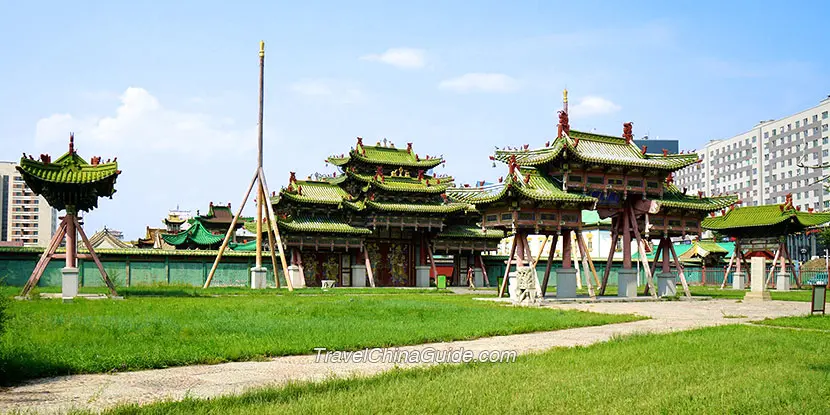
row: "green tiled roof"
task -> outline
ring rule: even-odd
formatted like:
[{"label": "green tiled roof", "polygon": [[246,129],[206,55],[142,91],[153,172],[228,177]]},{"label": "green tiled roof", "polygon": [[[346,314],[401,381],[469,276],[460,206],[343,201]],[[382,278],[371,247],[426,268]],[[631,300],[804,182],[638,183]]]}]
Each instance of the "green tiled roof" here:
[{"label": "green tiled roof", "polygon": [[675,185],[671,184],[666,186],[663,196],[656,202],[663,208],[675,208],[707,212],[712,212],[726,208],[738,202],[738,196],[734,195],[730,195],[713,197],[699,197],[685,194]]},{"label": "green tiled roof", "polygon": [[[452,188],[447,190],[447,194],[452,200],[476,205],[489,204],[502,200],[507,197],[509,189],[514,189],[522,196],[538,202],[563,202],[578,203],[587,205],[595,203],[597,198],[577,193],[572,193],[562,190],[561,182],[550,176],[540,172],[535,168],[521,168],[512,175],[508,174],[503,183],[477,188]],[[530,179],[525,183],[526,178]]]},{"label": "green tiled roof", "polygon": [[673,171],[698,162],[698,155],[693,153],[669,155],[642,153],[633,142],[628,144],[623,138],[570,130],[570,134],[554,140],[550,146],[543,148],[531,150],[497,150],[495,156],[497,160],[508,162],[511,156],[515,155],[517,163],[521,166],[536,166],[548,163],[561,156],[567,159],[572,157],[580,162],[608,165],[613,165],[656,169]]},{"label": "green tiled roof", "polygon": [[[233,250],[242,252],[249,251],[256,251],[256,240],[254,240],[244,243],[229,243],[229,247]],[[267,246],[267,240],[263,245]]]},{"label": "green tiled roof", "polygon": [[[322,204],[338,205],[345,200],[350,200],[351,196],[347,192],[337,185],[330,182],[322,181],[306,181],[298,180],[292,185],[293,191],[289,191],[284,187],[278,196],[272,198],[272,204],[276,202],[282,197],[296,202]],[[302,187],[301,194],[299,188]]]},{"label": "green tiled roof", "polygon": [[[695,249],[705,249],[711,253],[725,253],[724,258],[728,260],[734,252],[734,242],[723,242],[701,241],[697,241],[691,244],[677,243],[673,244],[674,247],[679,259],[688,259],[692,254],[692,250],[695,245],[700,247]],[[647,259],[652,260],[654,259],[655,249],[654,249],[646,255]],[[636,252],[632,254],[632,260],[638,260],[640,255]]]},{"label": "green tiled roof", "polygon": [[701,224],[703,228],[738,237],[743,236],[781,236],[799,232],[807,228],[813,227],[830,222],[830,213],[817,213],[801,212],[791,208],[785,208],[785,205],[766,205],[760,206],[734,207],[721,216],[710,217],[703,220]]},{"label": "green tiled roof", "polygon": [[113,162],[101,164],[94,166],[88,163],[74,152],[65,154],[53,162],[49,163],[45,163],[38,160],[33,160],[26,158],[21,158],[18,170],[39,180],[55,183],[72,184],[91,183],[98,182],[119,174],[117,162]]},{"label": "green tiled roof", "polygon": [[290,232],[310,232],[333,233],[364,235],[373,233],[368,228],[360,227],[356,227],[346,223],[330,218],[304,216],[300,216],[284,220],[280,218],[279,223],[280,228],[284,228]]},{"label": "green tiled roof", "polygon": [[437,178],[426,176],[421,181],[416,177],[406,177],[384,176],[383,180],[378,180],[374,175],[365,175],[353,172],[347,172],[346,175],[350,178],[369,184],[383,190],[394,191],[430,193],[443,193],[453,182],[452,177]]},{"label": "green tiled roof", "polygon": [[612,219],[610,218],[601,219],[598,212],[590,210],[582,210],[581,214],[583,226],[588,228],[597,227],[610,227],[612,224]]},{"label": "green tiled roof", "polygon": [[63,210],[72,205],[78,211],[89,211],[97,207],[99,197],[110,197],[115,193],[114,184],[120,172],[116,161],[95,165],[88,163],[74,151],[73,141],[70,141],[70,151],[53,161],[40,159],[35,160],[25,157],[21,158],[20,163],[16,168],[20,173],[28,187],[37,195],[42,195],[52,207],[58,210]]},{"label": "green tiled roof", "polygon": [[437,238],[481,238],[501,240],[505,237],[505,231],[496,229],[492,229],[482,230],[480,227],[472,225],[451,225],[440,232],[437,236]]},{"label": "green tiled roof", "polygon": [[371,201],[365,201],[365,206],[376,210],[392,212],[404,212],[427,213],[451,213],[464,210],[470,206],[466,203],[453,203],[453,202],[442,204],[395,203]]},{"label": "green tiled roof", "polygon": [[340,157],[333,156],[328,158],[327,161],[337,166],[345,166],[352,160],[356,160],[365,163],[391,166],[418,167],[426,169],[434,168],[442,163],[443,159],[439,157],[430,157],[428,160],[425,156],[418,158],[414,152],[406,149],[386,147],[382,146],[356,145],[355,149],[350,151],[348,156]]},{"label": "green tiled roof", "polygon": [[682,254],[678,254],[679,259],[691,259],[697,257],[706,257],[712,254],[728,254],[729,250],[712,241],[697,241],[692,244],[692,246]]},{"label": "green tiled roof", "polygon": [[224,235],[214,235],[206,229],[202,223],[196,220],[188,229],[175,234],[163,234],[162,237],[168,244],[176,246],[181,246],[189,244],[194,244],[200,246],[209,246],[218,244],[222,242],[224,238]]}]

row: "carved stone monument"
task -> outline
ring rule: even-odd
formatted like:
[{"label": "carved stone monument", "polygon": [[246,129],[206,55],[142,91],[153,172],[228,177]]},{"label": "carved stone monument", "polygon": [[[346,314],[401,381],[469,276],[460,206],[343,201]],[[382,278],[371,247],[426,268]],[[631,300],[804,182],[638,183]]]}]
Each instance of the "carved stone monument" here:
[{"label": "carved stone monument", "polygon": [[530,304],[537,303],[537,281],[532,268],[528,267],[520,267],[516,272],[516,303],[522,303],[526,301]]}]

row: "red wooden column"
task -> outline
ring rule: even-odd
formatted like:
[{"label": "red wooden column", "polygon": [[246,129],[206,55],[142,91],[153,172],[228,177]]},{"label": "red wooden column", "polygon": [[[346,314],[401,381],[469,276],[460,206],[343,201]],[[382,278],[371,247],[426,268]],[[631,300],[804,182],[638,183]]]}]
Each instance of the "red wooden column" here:
[{"label": "red wooden column", "polygon": [[66,222],[67,231],[66,232],[66,246],[65,267],[70,268],[77,268],[77,263],[76,259],[77,253],[77,232],[74,219],[75,213],[71,211],[69,207],[67,207]]}]

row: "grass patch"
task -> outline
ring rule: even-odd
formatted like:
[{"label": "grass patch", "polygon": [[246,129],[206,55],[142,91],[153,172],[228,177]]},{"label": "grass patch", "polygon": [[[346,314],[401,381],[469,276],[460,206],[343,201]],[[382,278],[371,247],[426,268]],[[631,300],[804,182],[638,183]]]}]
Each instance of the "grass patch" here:
[{"label": "grass patch", "polygon": [[11,383],[31,378],[56,375],[132,370],[183,365],[259,359],[272,356],[313,353],[314,347],[325,347],[331,350],[344,350],[435,342],[633,321],[639,317],[511,306],[472,300],[469,296],[408,294],[336,295],[314,295],[190,297],[134,297],[121,301],[76,299],[74,303],[64,304],[58,300],[13,301],[9,309],[11,317],[7,327],[8,332],[0,338],[0,383]]},{"label": "grass patch", "polygon": [[[718,299],[731,299],[742,300],[749,290],[736,290],[729,288],[721,289],[715,286],[690,286],[690,291],[693,296],[706,296]],[[811,289],[794,290],[781,292],[770,290],[771,299],[782,301],[794,301],[807,302],[811,301]],[[678,292],[683,292],[679,288]]]},{"label": "grass patch", "polygon": [[767,319],[755,322],[757,324],[781,327],[787,327],[809,329],[830,331],[830,315],[816,315],[800,317],[784,317],[772,319]]},{"label": "grass patch", "polygon": [[[340,287],[324,290],[320,287],[312,288],[299,288],[291,292],[287,288],[256,290],[245,287],[210,287],[206,289],[190,285],[178,285],[159,284],[117,288],[118,295],[125,297],[137,297],[141,296],[162,297],[205,297],[228,296],[263,296],[286,295],[319,295],[392,294],[445,294],[453,292],[448,289],[426,288],[405,288],[383,287],[372,288],[352,287]],[[104,287],[82,287],[78,292],[82,294],[109,294],[108,290]],[[42,293],[61,293],[61,286],[49,286],[47,287],[36,287],[32,292],[33,296]],[[0,295],[7,296],[14,296],[19,295],[22,288],[18,287],[0,287]]]},{"label": "grass patch", "polygon": [[623,338],[583,348],[558,349],[545,353],[520,357],[516,363],[476,364],[390,372],[371,378],[329,381],[315,384],[294,384],[286,387],[256,390],[237,397],[225,397],[208,400],[189,399],[140,407],[135,405],[123,406],[107,412],[113,414],[267,413],[296,414],[349,412],[411,414],[436,413],[642,413],[827,413],[827,395],[830,391],[830,362],[825,351],[830,334],[777,330],[764,327],[736,325],[709,328],[664,335],[643,335]]}]

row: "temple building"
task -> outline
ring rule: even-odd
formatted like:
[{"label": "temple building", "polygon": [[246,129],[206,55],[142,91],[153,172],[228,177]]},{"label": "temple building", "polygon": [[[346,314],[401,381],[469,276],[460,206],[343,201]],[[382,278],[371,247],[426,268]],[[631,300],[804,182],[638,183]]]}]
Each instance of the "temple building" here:
[{"label": "temple building", "polygon": [[[632,239],[645,259],[645,244],[651,235],[660,236],[662,247],[669,237],[701,233],[700,221],[709,213],[725,208],[737,202],[736,196],[703,197],[702,193],[691,195],[673,184],[672,172],[700,161],[697,154],[651,154],[645,146],[640,149],[633,142],[633,123],[624,123],[621,137],[571,130],[569,123],[566,90],[563,110],[559,112],[557,137],[540,148],[530,149],[529,145],[499,150],[490,158],[507,164],[510,172],[504,186],[492,190],[497,193],[510,191],[511,185],[517,199],[511,204],[513,212],[485,213],[484,226],[512,227],[516,231],[531,228],[566,233],[581,226],[577,202],[566,212],[541,211],[539,200],[561,203],[565,201],[593,201],[590,210],[596,210],[601,218],[612,218],[612,242],[601,286],[601,294],[607,285],[616,243],[621,238],[623,247],[623,267],[618,273],[619,296],[632,297],[637,295],[637,271],[632,265]],[[463,199],[476,205],[490,202],[484,195]],[[649,265],[645,263],[648,285],[653,285]],[[569,258],[563,258],[563,269],[569,269]],[[563,249],[563,255],[567,256],[570,249]]]},{"label": "temple building", "polygon": [[483,231],[478,223],[480,216],[469,204],[450,200],[445,192],[454,185],[453,177],[431,174],[434,168],[445,163],[441,157],[421,156],[415,153],[411,144],[399,149],[390,144],[365,145],[359,137],[356,146],[347,154],[329,157],[326,161],[340,170],[331,176],[298,180],[292,171],[287,186],[272,198],[283,240],[289,248],[287,255],[291,263],[292,279],[310,286],[319,286],[322,280],[333,280],[343,286],[428,286],[437,275],[434,258],[436,250],[455,256],[460,267],[477,267],[476,278],[482,279],[480,253],[495,250],[504,231]]}]

